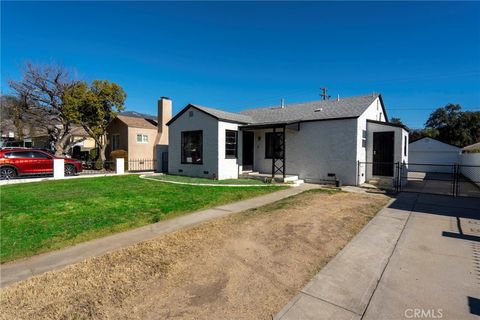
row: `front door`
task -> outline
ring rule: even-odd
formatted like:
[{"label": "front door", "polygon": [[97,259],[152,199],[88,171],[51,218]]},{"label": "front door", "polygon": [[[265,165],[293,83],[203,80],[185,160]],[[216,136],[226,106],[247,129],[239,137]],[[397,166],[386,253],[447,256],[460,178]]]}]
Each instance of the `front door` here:
[{"label": "front door", "polygon": [[242,160],[243,170],[253,170],[254,147],[254,133],[252,132],[247,131],[243,131],[242,155]]},{"label": "front door", "polygon": [[393,176],[394,168],[394,132],[373,132],[373,176]]}]

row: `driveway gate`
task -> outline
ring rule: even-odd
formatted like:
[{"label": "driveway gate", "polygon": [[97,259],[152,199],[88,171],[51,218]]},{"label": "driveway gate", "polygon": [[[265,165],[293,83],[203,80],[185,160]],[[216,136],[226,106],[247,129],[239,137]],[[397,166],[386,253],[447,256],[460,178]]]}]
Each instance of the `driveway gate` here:
[{"label": "driveway gate", "polygon": [[374,169],[378,164],[371,162],[358,162],[358,168],[359,176],[363,171],[369,177],[366,183],[377,184],[379,188],[389,189],[396,192],[414,192],[455,196],[480,197],[480,166],[453,164],[455,165],[431,164],[409,163],[382,163],[382,166],[393,168],[393,174],[389,176],[377,176]]},{"label": "driveway gate", "polygon": [[451,165],[427,164],[399,163],[398,178],[394,181],[397,183],[396,190],[400,191],[415,192],[446,195],[457,196],[480,197],[480,166],[471,166],[455,164]]}]

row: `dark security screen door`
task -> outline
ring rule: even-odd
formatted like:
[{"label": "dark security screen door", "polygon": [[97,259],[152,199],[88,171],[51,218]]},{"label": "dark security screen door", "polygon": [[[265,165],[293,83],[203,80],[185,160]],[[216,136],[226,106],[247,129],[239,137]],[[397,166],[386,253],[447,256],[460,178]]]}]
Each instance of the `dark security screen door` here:
[{"label": "dark security screen door", "polygon": [[394,166],[393,162],[394,160],[394,132],[373,132],[373,176],[393,176]]},{"label": "dark security screen door", "polygon": [[253,170],[254,145],[254,133],[252,132],[247,131],[243,131],[243,150],[242,148],[243,153],[242,157],[243,169],[246,170]]}]

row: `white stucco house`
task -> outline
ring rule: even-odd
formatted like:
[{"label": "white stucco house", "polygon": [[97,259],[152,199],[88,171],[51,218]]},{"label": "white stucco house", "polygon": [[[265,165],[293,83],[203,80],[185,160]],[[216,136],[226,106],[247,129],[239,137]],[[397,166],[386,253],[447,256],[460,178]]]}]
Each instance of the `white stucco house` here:
[{"label": "white stucco house", "polygon": [[445,143],[429,137],[426,137],[413,141],[409,145],[410,152],[409,155],[409,166],[411,171],[434,172],[438,172],[443,173],[452,172],[452,165],[460,163],[460,156],[462,149],[459,147]]},{"label": "white stucco house", "polygon": [[[245,172],[251,171],[268,174],[277,177],[295,176],[308,182],[319,182],[332,181],[333,174],[346,185],[358,185],[375,176],[393,177],[394,173],[394,162],[406,162],[408,158],[408,131],[403,127],[389,123],[386,110],[380,94],[370,94],[333,100],[325,100],[244,110],[238,113],[226,112],[221,110],[190,104],[185,107],[167,123],[170,132],[169,139],[168,170],[170,174],[221,179],[237,178]],[[359,162],[375,162],[376,165],[359,165]]]}]

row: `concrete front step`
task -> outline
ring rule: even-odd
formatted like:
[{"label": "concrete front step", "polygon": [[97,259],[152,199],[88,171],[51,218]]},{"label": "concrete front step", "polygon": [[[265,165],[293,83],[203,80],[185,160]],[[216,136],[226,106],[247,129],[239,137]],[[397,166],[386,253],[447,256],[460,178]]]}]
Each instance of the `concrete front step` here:
[{"label": "concrete front step", "polygon": [[367,183],[374,186],[391,186],[393,182],[392,178],[388,177],[377,177],[369,179]]}]

